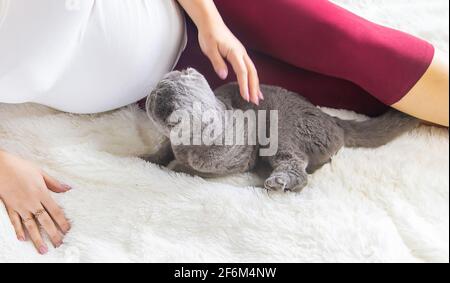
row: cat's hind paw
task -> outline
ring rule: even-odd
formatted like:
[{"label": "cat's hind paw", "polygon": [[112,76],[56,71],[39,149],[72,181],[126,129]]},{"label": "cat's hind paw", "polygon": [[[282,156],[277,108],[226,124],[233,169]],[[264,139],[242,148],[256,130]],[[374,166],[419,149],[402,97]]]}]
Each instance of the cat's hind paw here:
[{"label": "cat's hind paw", "polygon": [[271,176],[273,177],[270,177],[266,180],[264,185],[267,190],[274,191],[283,191],[286,189],[287,183],[283,177]]}]

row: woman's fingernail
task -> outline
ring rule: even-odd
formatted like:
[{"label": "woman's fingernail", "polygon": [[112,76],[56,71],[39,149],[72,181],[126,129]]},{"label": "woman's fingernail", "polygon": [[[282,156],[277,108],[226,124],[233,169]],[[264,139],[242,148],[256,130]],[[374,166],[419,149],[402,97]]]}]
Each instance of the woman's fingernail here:
[{"label": "woman's fingernail", "polygon": [[39,253],[42,255],[46,254],[47,252],[48,254],[48,248],[45,246],[41,246],[39,249]]},{"label": "woman's fingernail", "polygon": [[18,240],[22,242],[24,242],[25,241],[25,237],[21,236],[18,236]]},{"label": "woman's fingernail", "polygon": [[219,73],[218,74],[221,79],[224,80],[227,78],[228,74],[229,73],[225,70],[221,70],[217,72]]},{"label": "woman's fingernail", "polygon": [[71,226],[68,222],[68,224],[62,225],[61,229],[62,229],[63,234],[65,235],[71,230]]},{"label": "woman's fingernail", "polygon": [[264,100],[264,96],[262,92],[260,90],[259,93],[259,98],[262,100]]},{"label": "woman's fingernail", "polygon": [[60,185],[64,188],[62,189],[68,190],[66,191],[72,190],[72,187],[68,185],[64,184]]},{"label": "woman's fingernail", "polygon": [[250,102],[250,96],[248,90],[246,93],[245,91],[244,97],[247,102]]}]

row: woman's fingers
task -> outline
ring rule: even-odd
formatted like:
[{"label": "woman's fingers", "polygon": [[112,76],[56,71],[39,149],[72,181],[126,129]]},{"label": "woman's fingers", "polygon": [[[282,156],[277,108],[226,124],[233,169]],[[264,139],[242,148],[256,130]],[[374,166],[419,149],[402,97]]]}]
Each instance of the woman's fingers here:
[{"label": "woman's fingers", "polygon": [[[1,196],[0,201],[4,203],[19,240],[24,240],[26,234],[32,241],[39,253],[44,254],[48,253],[48,247],[41,236],[41,232],[39,228],[39,222],[43,227],[55,246],[59,246],[62,241],[62,232],[68,232],[69,226],[60,208],[53,202],[49,201],[50,197],[50,190],[54,192],[66,192],[70,187],[61,184],[53,178],[42,172],[42,170],[32,164],[32,163],[0,151],[0,193]],[[41,205],[45,202],[52,211],[53,216]],[[61,231],[57,230],[59,225],[62,227]]]},{"label": "woman's fingers", "polygon": [[258,106],[263,97],[259,87],[259,80],[256,68],[253,63],[248,54],[240,55],[240,52],[235,52],[231,51],[227,58],[231,64],[237,76],[241,94],[242,97],[249,102],[252,102]]},{"label": "woman's fingers", "polygon": [[[51,197],[48,193],[44,193],[42,197],[42,203],[52,219],[56,223],[63,234],[67,234],[71,227],[69,222],[66,218],[63,211]],[[43,177],[48,189],[54,192],[59,193],[63,193],[71,190],[71,187],[67,185],[61,184],[56,180],[50,176],[43,172]]]},{"label": "woman's fingers", "polygon": [[43,198],[42,203],[43,205],[53,220],[58,226],[63,234],[67,234],[71,228],[70,222],[67,219],[63,211],[52,198],[48,195],[47,195]]},{"label": "woman's fingers", "polygon": [[29,213],[25,213],[21,214],[21,219],[22,217],[23,224],[38,252],[43,255],[47,253],[48,252],[48,248],[44,241],[43,240],[38,226],[32,214],[28,212]]},{"label": "woman's fingers", "polygon": [[207,52],[206,54],[207,56],[211,62],[216,72],[221,79],[224,80],[227,78],[228,74],[228,68],[225,61],[224,60],[219,51],[218,48],[213,48],[212,50]]},{"label": "woman's fingers", "polygon": [[58,193],[64,193],[72,189],[71,188],[69,185],[62,184],[52,177],[43,172],[42,175],[47,186],[47,188],[53,192]]},{"label": "woman's fingers", "polygon": [[263,100],[263,98],[262,94],[260,90],[259,79],[257,71],[255,66],[253,62],[247,54],[244,56],[244,60],[246,64],[248,71],[250,94],[253,99],[253,101],[256,101]]},{"label": "woman's fingers", "polygon": [[[238,53],[231,50],[227,56],[227,60],[229,61],[232,66],[237,77],[241,95],[247,102],[250,102],[250,95],[248,81],[248,71],[243,57]],[[251,102],[258,103],[254,101],[253,101]]]},{"label": "woman's fingers", "polygon": [[57,248],[61,246],[63,242],[63,238],[62,234],[61,234],[53,221],[45,209],[41,209],[35,212],[35,218],[41,225],[49,237],[53,245]]},{"label": "woman's fingers", "polygon": [[248,102],[252,102],[257,105],[263,98],[259,86],[259,78],[254,64],[248,55],[243,45],[231,32],[225,25],[218,26],[218,29],[199,31],[199,41],[202,51],[210,60],[216,72],[224,80],[228,75],[228,69],[226,61],[230,63],[236,75],[239,85],[240,95]]},{"label": "woman's fingers", "polygon": [[21,241],[25,241],[26,239],[26,237],[24,229],[22,224],[22,220],[19,214],[13,210],[9,208],[7,208],[7,211],[11,222],[15,230],[16,235],[18,240]]}]

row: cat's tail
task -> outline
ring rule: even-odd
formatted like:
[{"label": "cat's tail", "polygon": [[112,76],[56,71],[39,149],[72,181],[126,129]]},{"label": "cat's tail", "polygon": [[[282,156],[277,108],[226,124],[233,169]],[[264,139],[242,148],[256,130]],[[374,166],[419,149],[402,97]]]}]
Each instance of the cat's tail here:
[{"label": "cat's tail", "polygon": [[337,119],[337,123],[345,130],[345,147],[358,147],[375,148],[384,145],[405,133],[417,127],[420,123],[418,119],[393,109],[379,117],[360,122]]}]

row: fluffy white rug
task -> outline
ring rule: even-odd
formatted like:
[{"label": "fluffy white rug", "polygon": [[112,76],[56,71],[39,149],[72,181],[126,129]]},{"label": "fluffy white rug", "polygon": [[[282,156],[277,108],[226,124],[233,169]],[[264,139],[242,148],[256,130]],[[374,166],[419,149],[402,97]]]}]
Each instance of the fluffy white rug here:
[{"label": "fluffy white rug", "polygon": [[[377,150],[345,149],[328,165],[311,177],[310,186],[301,194],[267,194],[255,186],[261,185],[261,180],[251,174],[210,181],[171,173],[144,162],[135,157],[154,148],[158,141],[144,115],[133,106],[111,113],[95,116],[76,116],[60,113],[35,105],[0,105],[0,146],[35,161],[50,173],[75,187],[73,191],[64,195],[55,196],[73,222],[73,229],[60,249],[51,251],[47,256],[38,256],[31,244],[17,242],[3,207],[0,208],[0,262],[157,262],[229,261],[250,262],[272,261],[317,262],[449,262],[449,142],[447,130],[424,126]],[[448,2],[444,0],[342,0],[336,1],[373,20],[409,31],[432,41],[443,50],[448,51]],[[355,117],[352,113],[337,111],[340,115]]]}]

